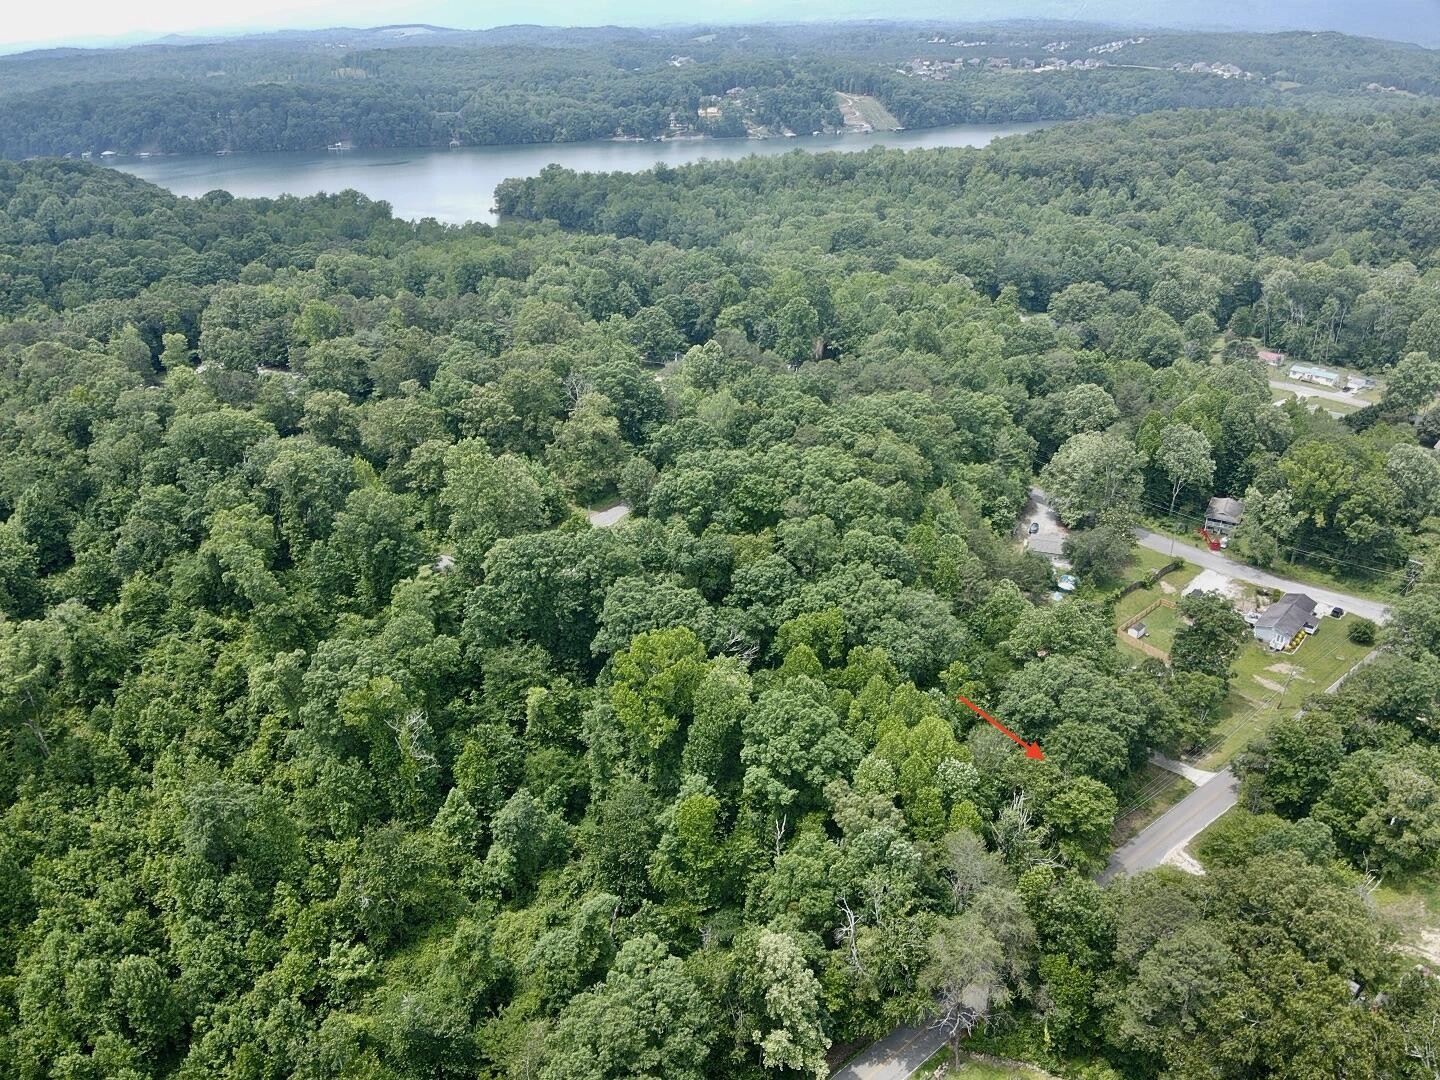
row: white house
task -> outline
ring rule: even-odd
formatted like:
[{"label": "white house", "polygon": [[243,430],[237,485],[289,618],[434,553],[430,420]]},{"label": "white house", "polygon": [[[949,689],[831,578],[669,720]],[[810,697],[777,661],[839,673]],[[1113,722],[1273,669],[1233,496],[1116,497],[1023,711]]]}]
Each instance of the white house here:
[{"label": "white house", "polygon": [[1289,368],[1288,376],[1291,380],[1333,387],[1338,386],[1341,381],[1341,375],[1334,371],[1316,366],[1296,363]]},{"label": "white house", "polygon": [[1315,615],[1316,603],[1310,596],[1302,593],[1289,593],[1268,607],[1253,625],[1252,629],[1255,639],[1275,651],[1284,651],[1305,631],[1313,632],[1319,623]]}]

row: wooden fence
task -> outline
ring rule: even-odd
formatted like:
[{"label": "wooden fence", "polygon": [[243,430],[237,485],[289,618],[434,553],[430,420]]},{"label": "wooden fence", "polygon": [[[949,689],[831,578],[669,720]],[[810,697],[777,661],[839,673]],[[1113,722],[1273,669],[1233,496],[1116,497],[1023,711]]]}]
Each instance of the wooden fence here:
[{"label": "wooden fence", "polygon": [[1161,606],[1172,610],[1176,609],[1174,602],[1164,597],[1158,597],[1116,630],[1117,635],[1127,644],[1142,651],[1147,655],[1165,662],[1169,662],[1169,654],[1141,639],[1132,637],[1128,633],[1129,629],[1143,620]]}]

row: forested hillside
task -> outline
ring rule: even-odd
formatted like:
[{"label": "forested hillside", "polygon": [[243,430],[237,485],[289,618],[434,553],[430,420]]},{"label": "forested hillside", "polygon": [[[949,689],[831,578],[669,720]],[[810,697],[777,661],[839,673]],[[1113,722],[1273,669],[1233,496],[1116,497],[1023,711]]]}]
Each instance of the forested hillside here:
[{"label": "forested hillside", "polygon": [[51,50],[0,58],[0,156],[315,150],[338,143],[361,147],[410,147],[575,141],[588,139],[807,134],[846,125],[835,92],[873,96],[907,128],[963,123],[1051,120],[1172,108],[1296,104],[1336,110],[1406,104],[1440,94],[1440,54],[1417,47],[1332,34],[1135,34],[1087,25],[1028,23],[975,26],[870,23],[834,26],[730,27],[666,30],[508,28],[480,33],[421,28],[263,36],[226,42],[168,43],[117,50]]},{"label": "forested hillside", "polygon": [[[117,172],[53,160],[0,167],[0,1075],[40,1077],[820,1077],[846,1049],[932,1012],[1084,1078],[1433,1078],[1440,986],[1368,904],[1364,874],[1433,872],[1440,857],[1440,630],[1435,396],[1440,384],[1434,113],[1329,120],[1299,113],[1186,112],[1006,141],[981,151],[791,157],[615,178],[552,173],[506,189],[507,210],[542,220],[454,229],[400,222],[358,193],[303,200],[178,199]],[[1071,526],[1076,571],[1095,580],[1126,571],[1135,516],[1158,501],[1194,508],[1215,492],[1254,500],[1245,551],[1303,548],[1380,566],[1431,557],[1362,680],[1280,730],[1245,759],[1251,817],[1208,877],[1162,872],[1099,887],[1114,823],[1151,751],[1205,743],[1228,695],[1227,624],[1199,613],[1170,666],[1119,648],[1108,603],[1093,593],[1054,602],[1051,564],[1013,541],[1016,516],[1038,474]],[[1385,371],[1387,396],[1350,423],[1271,399],[1255,338]],[[957,702],[982,702],[1046,752],[1033,761]],[[633,514],[596,528],[583,511],[620,499]]]}]

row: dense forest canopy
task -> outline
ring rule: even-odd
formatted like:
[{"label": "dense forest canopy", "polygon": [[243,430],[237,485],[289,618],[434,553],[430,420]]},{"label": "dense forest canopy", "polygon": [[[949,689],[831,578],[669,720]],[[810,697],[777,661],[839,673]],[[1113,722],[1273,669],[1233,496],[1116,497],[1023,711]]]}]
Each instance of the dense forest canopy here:
[{"label": "dense forest canopy", "polygon": [[[1327,34],[1140,34],[1085,25],[1029,23],[965,26],[878,23],[817,27],[701,27],[673,31],[509,29],[469,33],[422,28],[414,34],[341,30],[204,43],[168,43],[117,50],[50,50],[0,58],[0,156],[317,149],[337,143],[366,147],[473,145],[700,134],[735,137],[835,129],[845,124],[835,93],[871,95],[905,127],[1068,118],[1172,108],[1306,103],[1323,108],[1377,107],[1440,94],[1440,53],[1413,46]],[[699,116],[701,106],[718,108],[719,115]]]},{"label": "dense forest canopy", "polygon": [[[1440,560],[1435,559],[1440,375],[1436,114],[1419,109],[1380,115],[1189,111],[1037,134],[979,150],[785,157],[616,178],[552,173],[507,188],[504,227],[407,224],[356,192],[302,200],[180,199],[119,173],[69,161],[0,164],[0,1074],[39,1077],[824,1077],[828,1058],[933,1009],[1087,1080],[1192,1076],[1424,1080],[1436,1074],[1440,981],[1403,952],[1366,900],[1365,873],[1427,874],[1440,862]],[[1257,560],[1291,548],[1376,565],[1429,560],[1369,665],[1327,701],[1278,726],[1241,760],[1248,808],[1211,841],[1214,871],[1094,883],[1147,756],[1206,743],[1227,696],[1237,615],[1200,594],[1169,666],[1121,649],[1103,597],[1052,598],[1052,566],[1010,536],[1037,475],[1072,528],[1075,566],[1091,577],[1122,570],[1146,506],[1242,494],[1255,509],[1236,547]],[[1386,397],[1347,421],[1272,399],[1255,341],[1385,372]],[[954,700],[985,702],[1046,750],[1032,761]],[[582,509],[623,498],[632,515],[594,528]]]}]

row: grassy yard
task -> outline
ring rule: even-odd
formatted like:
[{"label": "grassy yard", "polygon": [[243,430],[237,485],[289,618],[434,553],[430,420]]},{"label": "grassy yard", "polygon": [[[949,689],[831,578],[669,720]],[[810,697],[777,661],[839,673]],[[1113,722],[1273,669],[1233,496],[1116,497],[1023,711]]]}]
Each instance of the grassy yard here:
[{"label": "grassy yard", "polygon": [[[1176,610],[1160,604],[1143,617],[1143,622],[1148,632],[1142,641],[1168,654],[1172,649],[1174,640],[1183,622]],[[1156,591],[1138,590],[1129,597],[1125,597],[1127,601],[1143,593],[1147,598],[1146,604],[1138,605],[1137,613],[1157,599]],[[1136,640],[1127,633],[1119,639],[1125,644],[1135,648]],[[1128,619],[1120,620],[1119,625],[1123,626]]]},{"label": "grassy yard", "polygon": [[[1385,578],[1378,582],[1370,579],[1352,576],[1341,576],[1309,564],[1298,564],[1280,559],[1266,569],[1269,573],[1305,584],[1309,584],[1380,601],[1394,601],[1396,593],[1388,583],[1395,579]],[[1147,518],[1145,523],[1148,528],[1175,540],[1177,557],[1184,558],[1186,547],[1203,551],[1208,545],[1187,525],[1161,515]],[[1244,579],[1245,567],[1237,562],[1233,577]],[[1174,577],[1167,577],[1166,581],[1175,581]]]},{"label": "grassy yard", "polygon": [[1049,1074],[1031,1067],[1016,1065],[1000,1065],[971,1058],[964,1059],[958,1068],[950,1067],[951,1055],[947,1046],[940,1051],[915,1073],[915,1077],[932,1077],[942,1065],[946,1066],[945,1077],[957,1080],[1047,1080]]},{"label": "grassy yard", "polygon": [[1216,734],[1217,743],[1201,762],[1201,768],[1216,768],[1230,761],[1244,746],[1267,729],[1278,716],[1295,712],[1309,696],[1323,692],[1369,653],[1371,647],[1352,643],[1345,634],[1356,617],[1348,614],[1341,619],[1323,618],[1317,633],[1305,641],[1295,653],[1278,654],[1254,641],[1247,642],[1233,669],[1230,692]]},{"label": "grassy yard", "polygon": [[1440,874],[1423,877],[1386,879],[1373,894],[1374,901],[1381,912],[1399,931],[1402,947],[1436,965],[1440,965]]},{"label": "grassy yard", "polygon": [[[1303,397],[1290,390],[1271,387],[1272,400],[1278,403],[1284,402],[1300,397],[1301,404],[1308,410],[1319,408],[1331,413],[1339,413],[1343,414],[1357,411],[1370,403],[1364,400],[1348,401],[1337,401],[1333,399],[1308,396]],[[1359,395],[1351,395],[1358,398]]]},{"label": "grassy yard", "polygon": [[901,130],[902,126],[897,118],[877,99],[867,95],[836,93],[837,101],[845,115],[847,122],[857,121],[869,124],[875,131],[888,131]]},{"label": "grassy yard", "polygon": [[[1115,623],[1117,630],[1125,626],[1159,599],[1176,599],[1184,589],[1200,572],[1200,567],[1187,565],[1164,577],[1151,588],[1135,590],[1116,602]],[[1148,630],[1145,643],[1168,653],[1180,626],[1179,616],[1174,610],[1161,605],[1143,617]],[[1126,581],[1143,579],[1158,569],[1175,561],[1173,557],[1143,548],[1137,548],[1125,575]],[[1119,638],[1136,653],[1143,653],[1127,633]]]}]

